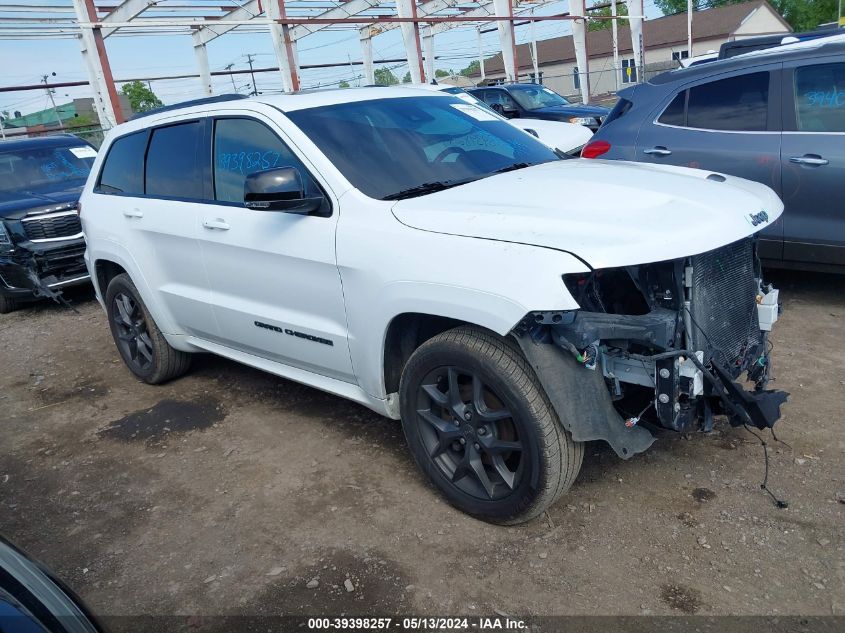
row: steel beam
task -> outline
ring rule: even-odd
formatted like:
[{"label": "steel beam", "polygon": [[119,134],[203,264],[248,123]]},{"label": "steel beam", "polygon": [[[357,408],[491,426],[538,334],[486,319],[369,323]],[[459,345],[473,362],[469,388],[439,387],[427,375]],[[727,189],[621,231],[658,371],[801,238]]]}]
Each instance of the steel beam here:
[{"label": "steel beam", "polygon": [[365,37],[362,30],[360,40],[362,51],[362,57],[364,68],[364,75],[367,84],[375,84],[372,42],[372,38],[368,36]]},{"label": "steel beam", "polygon": [[265,9],[268,15],[274,22],[270,24],[270,31],[273,41],[274,48],[281,73],[284,91],[296,91],[300,89],[298,62],[295,47],[295,42],[291,37],[291,29],[289,25],[275,21],[287,19],[285,4],[284,0],[265,0]]},{"label": "steel beam", "polygon": [[[313,17],[317,19],[330,20],[335,19],[352,17],[378,6],[383,0],[349,0],[349,1]],[[296,41],[308,35],[326,28],[329,24],[308,23],[295,26],[291,31],[291,39]]]},{"label": "steel beam", "polygon": [[[417,14],[420,18],[433,15],[443,10],[453,8],[466,0],[431,0],[418,5],[417,10]],[[401,27],[399,22],[374,23],[375,23],[362,28],[362,36],[365,31],[367,36],[371,37],[387,31]]]},{"label": "steel beam", "polygon": [[[106,51],[101,27],[96,26],[92,28],[82,28],[81,35],[82,52],[94,94],[95,106],[101,119],[100,123],[105,129],[125,121]],[[73,4],[77,14],[77,18],[80,23],[90,22],[96,22],[97,16],[94,0],[73,0]]]},{"label": "steel beam", "polygon": [[[156,0],[126,0],[105,16],[102,20],[104,23],[115,22],[129,22],[148,8],[157,4]],[[103,37],[107,37],[116,31],[118,28],[102,28]]]},{"label": "steel beam", "polygon": [[[499,40],[503,58],[505,74],[508,81],[514,82],[518,80],[518,62],[516,50],[516,46],[512,21],[498,21]],[[513,6],[511,0],[493,0],[493,4],[496,16],[513,18]]]},{"label": "steel beam", "polygon": [[[575,48],[575,52],[582,103],[586,104],[590,102],[589,67],[589,59],[586,42],[587,22],[585,19],[577,19],[572,22],[573,42]],[[585,16],[585,4],[584,0],[570,0],[570,12],[575,15],[580,16]]]},{"label": "steel beam", "polygon": [[[221,20],[232,22],[237,22],[248,21],[262,13],[259,0],[249,0],[249,2],[244,3],[241,7],[222,16]],[[216,38],[236,28],[238,25],[225,24],[225,25],[204,26],[194,33],[194,45],[206,44]],[[272,4],[272,0],[268,1]]]},{"label": "steel beam", "polygon": [[430,83],[435,77],[435,66],[434,35],[431,31],[431,27],[427,27],[426,34],[423,39],[423,45],[425,56],[425,75]]},{"label": "steel beam", "polygon": [[644,53],[643,30],[643,0],[626,0],[629,16],[629,23],[636,71],[637,82],[642,82],[644,74]]},{"label": "steel beam", "polygon": [[397,14],[400,19],[409,19],[413,21],[401,21],[401,27],[402,35],[412,83],[422,83],[426,80],[422,56],[418,21],[414,21],[417,17],[416,0],[397,0]]},{"label": "steel beam", "polygon": [[204,93],[208,96],[213,96],[213,88],[206,45],[200,45],[194,46],[194,51],[199,69],[200,77]]}]

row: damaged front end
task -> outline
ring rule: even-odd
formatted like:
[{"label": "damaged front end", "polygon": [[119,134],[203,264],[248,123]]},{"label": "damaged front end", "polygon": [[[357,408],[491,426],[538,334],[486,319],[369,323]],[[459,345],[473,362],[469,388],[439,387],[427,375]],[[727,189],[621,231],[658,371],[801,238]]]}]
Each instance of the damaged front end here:
[{"label": "damaged front end", "polygon": [[[763,282],[754,238],[748,238],[705,253],[681,259],[564,276],[564,282],[581,309],[576,311],[531,313],[513,330],[565,425],[577,442],[604,438],[623,459],[646,449],[655,440],[648,429],[661,428],[684,432],[697,428],[707,431],[712,429],[714,414],[725,414],[734,426],[772,427],[780,416],[780,407],[789,394],[767,389],[771,369],[768,333],[778,317],[778,291]],[[741,376],[751,386],[749,391],[739,382]]]}]

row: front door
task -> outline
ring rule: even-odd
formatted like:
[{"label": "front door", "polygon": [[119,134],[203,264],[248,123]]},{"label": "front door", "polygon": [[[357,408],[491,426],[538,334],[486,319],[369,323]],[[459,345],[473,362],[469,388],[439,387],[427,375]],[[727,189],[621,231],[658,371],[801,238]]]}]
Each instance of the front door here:
[{"label": "front door", "polygon": [[[691,86],[685,86],[654,112],[653,118],[643,125],[637,139],[636,161],[689,167],[720,172],[760,182],[780,194],[781,184],[780,144],[781,140],[780,93],[780,64],[772,67],[756,68],[744,74],[712,78]],[[764,258],[781,259],[783,222],[777,221],[762,231],[761,254]],[[756,213],[761,209],[749,209],[748,213]]]},{"label": "front door", "polygon": [[783,136],[782,158],[783,172],[783,198],[786,208],[784,227],[784,259],[808,263],[845,265],[845,198],[842,194],[842,184],[845,180],[845,55],[823,60],[796,62],[794,68],[788,68],[787,77],[791,79],[785,92],[787,129]]},{"label": "front door", "polygon": [[[200,239],[211,288],[213,305],[219,328],[218,342],[244,352],[348,382],[354,381],[347,339],[346,317],[341,282],[335,255],[335,233],[338,215],[336,204],[282,139],[274,122],[257,114],[253,117],[219,117],[213,120],[212,153],[215,204],[207,204],[200,212]],[[308,196],[326,196],[325,210],[328,217],[244,208],[244,180],[249,173],[273,168],[290,166],[300,169]]]}]

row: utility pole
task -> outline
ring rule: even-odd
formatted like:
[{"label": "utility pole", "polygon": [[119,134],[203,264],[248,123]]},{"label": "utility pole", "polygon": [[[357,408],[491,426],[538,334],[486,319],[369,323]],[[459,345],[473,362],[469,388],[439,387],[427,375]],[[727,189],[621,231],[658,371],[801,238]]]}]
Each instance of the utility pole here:
[{"label": "utility pole", "polygon": [[253,89],[250,94],[253,96],[257,96],[258,94],[256,82],[255,77],[253,70],[253,60],[254,54],[247,54],[248,64],[250,68],[250,72],[252,79],[252,85]]},{"label": "utility pole", "polygon": [[[233,88],[233,92],[238,93],[237,88],[235,84],[234,77],[234,75],[230,74],[230,78],[232,83]],[[226,66],[225,65],[225,70],[229,71],[233,68],[234,64],[235,63],[231,63]]]},{"label": "utility pole", "polygon": [[[42,83],[44,83],[47,94],[50,100],[52,105],[52,109],[59,125],[59,128],[63,130],[64,126],[62,121],[57,110],[53,95],[53,91],[49,88],[48,83],[48,77],[50,77],[46,74],[42,76]],[[56,73],[52,71],[52,76],[56,76]]]},{"label": "utility pole", "polygon": [[618,91],[620,86],[620,79],[621,71],[619,59],[618,32],[617,5],[616,0],[611,0],[611,14],[613,18],[611,22],[613,51],[613,64],[616,90]]}]

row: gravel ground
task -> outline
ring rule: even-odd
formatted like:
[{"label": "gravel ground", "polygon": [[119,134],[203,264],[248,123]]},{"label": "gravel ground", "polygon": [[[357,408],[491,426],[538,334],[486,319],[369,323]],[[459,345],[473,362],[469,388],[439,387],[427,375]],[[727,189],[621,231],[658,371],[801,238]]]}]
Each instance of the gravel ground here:
[{"label": "gravel ground", "polygon": [[845,430],[841,417],[845,400],[845,277],[777,273],[786,310],[774,333],[775,386],[793,394],[776,429],[783,444],[772,443],[769,484],[790,506],[779,510],[760,488],[764,454],[756,438],[719,420],[713,434],[663,435],[647,453],[623,462],[601,443],[589,445],[577,484],[546,516],[520,527],[494,527],[464,516],[443,503],[421,478],[406,450],[400,426],[350,402],[211,356],[198,356],[189,376],[157,388],[135,381],[118,358],[102,311],[87,292],[73,293],[79,314],[43,303],[0,319],[0,532],[54,569],[100,614],[465,614],[503,612],[524,615],[576,614],[841,615],[845,612],[845,504]]}]

